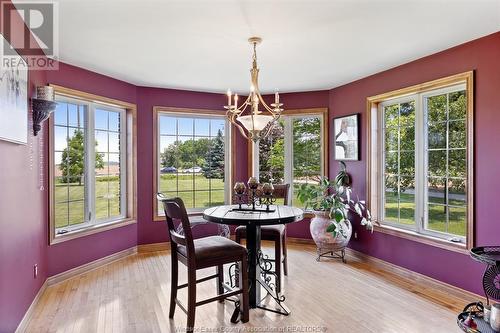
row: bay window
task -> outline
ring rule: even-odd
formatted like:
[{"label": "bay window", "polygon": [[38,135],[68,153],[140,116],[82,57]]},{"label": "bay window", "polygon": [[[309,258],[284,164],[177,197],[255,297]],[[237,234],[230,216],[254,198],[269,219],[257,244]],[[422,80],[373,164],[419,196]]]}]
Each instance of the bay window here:
[{"label": "bay window", "polygon": [[369,186],[372,214],[382,225],[381,231],[385,228],[404,231],[411,235],[419,235],[446,244],[454,244],[459,247],[471,247],[473,240],[473,226],[472,147],[472,73],[466,73],[386,94],[369,98],[370,177]]}]

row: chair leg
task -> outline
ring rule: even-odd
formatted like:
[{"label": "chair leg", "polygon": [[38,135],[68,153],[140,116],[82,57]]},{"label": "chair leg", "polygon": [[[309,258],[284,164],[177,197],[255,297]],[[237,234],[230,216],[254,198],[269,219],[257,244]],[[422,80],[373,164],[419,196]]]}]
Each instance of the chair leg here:
[{"label": "chair leg", "polygon": [[[224,281],[223,274],[223,265],[219,265],[216,269],[217,269],[217,274],[218,276],[216,280],[217,280],[217,291],[218,295],[222,295],[224,293],[224,289],[223,285]],[[225,299],[221,299],[220,301],[219,299],[219,303],[223,303]]]},{"label": "chair leg", "polygon": [[196,269],[188,266],[188,295],[187,318],[187,332],[193,332],[194,330],[195,317],[196,301]]},{"label": "chair leg", "polygon": [[174,316],[176,306],[176,302],[178,285],[178,260],[176,255],[172,253],[171,259],[172,257],[171,264],[171,288],[169,318],[173,318]]},{"label": "chair leg", "polygon": [[241,299],[242,313],[241,320],[244,324],[249,321],[249,303],[248,270],[248,260],[246,254],[242,259],[241,264],[240,275],[239,273],[240,279],[240,287],[243,291],[241,295]]},{"label": "chair leg", "polygon": [[283,265],[284,275],[287,276],[288,276],[287,253],[286,234],[286,230],[283,234],[282,239],[283,261]]},{"label": "chair leg", "polygon": [[275,262],[276,284],[276,288],[278,292],[281,292],[281,265],[282,261],[281,256],[281,236],[278,236],[275,240]]}]

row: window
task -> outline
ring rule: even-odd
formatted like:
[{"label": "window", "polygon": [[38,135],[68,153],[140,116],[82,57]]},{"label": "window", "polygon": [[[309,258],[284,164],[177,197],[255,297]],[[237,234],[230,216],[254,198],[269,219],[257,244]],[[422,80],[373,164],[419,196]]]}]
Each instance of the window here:
[{"label": "window", "polygon": [[[182,198],[189,213],[197,213],[206,208],[228,202],[230,168],[229,159],[229,127],[224,116],[212,113],[170,112],[165,108],[157,108],[156,117],[157,126],[156,179],[156,191],[161,192],[167,196]],[[162,207],[158,205],[155,198],[155,219],[159,219],[163,215]]]},{"label": "window", "polygon": [[472,174],[471,170],[472,158],[472,105],[471,74],[467,73],[450,78],[440,80],[441,85],[432,82],[416,88],[410,88],[388,96],[374,97],[369,99],[371,118],[371,136],[370,192],[372,212],[379,222],[396,230],[404,230],[414,234],[471,247],[472,239]]},{"label": "window", "polygon": [[129,155],[132,155],[127,134],[130,126],[126,108],[70,96],[66,94],[58,94],[56,89],[57,106],[50,120],[51,133],[50,138],[51,154],[50,158],[51,182],[51,241],[72,234],[130,219],[134,211],[130,204],[128,194],[134,186],[128,171],[132,166],[129,161]]},{"label": "window", "polygon": [[382,104],[384,119],[383,137],[384,139],[384,190],[384,221],[388,223],[397,224],[402,227],[415,225],[415,100],[408,99],[400,102],[390,101]]},{"label": "window", "polygon": [[304,183],[313,184],[318,184],[320,179],[325,173],[325,155],[326,147],[323,115],[327,110],[311,112],[305,110],[289,110],[290,115],[284,115],[274,127],[270,135],[259,142],[258,158],[259,162],[259,182],[270,182],[274,184],[287,183],[291,184],[291,204],[302,208],[304,204],[297,199],[296,192],[299,186]]}]

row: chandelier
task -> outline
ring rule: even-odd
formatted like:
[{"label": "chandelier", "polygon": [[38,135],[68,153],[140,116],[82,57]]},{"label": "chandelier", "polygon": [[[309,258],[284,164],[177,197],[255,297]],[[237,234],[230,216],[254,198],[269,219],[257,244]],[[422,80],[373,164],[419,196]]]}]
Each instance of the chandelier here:
[{"label": "chandelier", "polygon": [[[266,137],[271,132],[273,125],[279,118],[283,109],[281,109],[282,103],[279,102],[279,93],[275,92],[275,101],[270,106],[266,104],[260,93],[258,85],[258,77],[259,69],[257,66],[256,46],[263,40],[259,37],[252,37],[247,40],[253,45],[253,59],[251,71],[251,86],[249,95],[245,101],[238,107],[238,94],[233,95],[229,89],[227,93],[228,99],[228,105],[223,107],[227,110],[226,114],[229,121],[239,129],[243,136],[256,142],[262,138]],[[263,107],[263,110],[259,110],[260,103]]]}]

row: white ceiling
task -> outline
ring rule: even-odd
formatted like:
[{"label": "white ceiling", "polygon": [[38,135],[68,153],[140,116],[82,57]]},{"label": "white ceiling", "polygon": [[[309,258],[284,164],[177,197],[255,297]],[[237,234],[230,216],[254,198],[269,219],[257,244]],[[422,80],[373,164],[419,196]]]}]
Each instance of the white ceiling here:
[{"label": "white ceiling", "polygon": [[340,1],[298,0],[290,1],[154,0],[59,0],[60,44],[60,60],[138,85],[205,91],[222,92],[228,89],[242,93],[248,92],[251,48],[246,39],[252,35],[262,36],[263,42],[257,49],[260,68],[260,86],[262,91],[271,92],[277,88],[282,92],[315,90],[332,88],[352,81],[500,30],[500,0],[344,0]]}]

